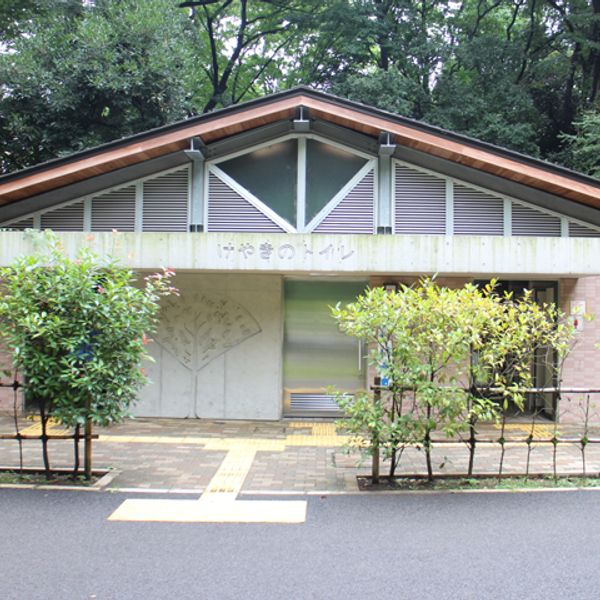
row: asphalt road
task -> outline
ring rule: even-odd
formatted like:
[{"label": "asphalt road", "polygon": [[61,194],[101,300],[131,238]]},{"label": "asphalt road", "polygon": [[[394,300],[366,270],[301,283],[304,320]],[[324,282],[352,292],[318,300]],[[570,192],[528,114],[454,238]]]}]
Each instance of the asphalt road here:
[{"label": "asphalt road", "polygon": [[110,522],[106,519],[127,495],[120,494],[2,489],[0,493],[0,596],[3,600],[156,599],[346,599],[350,598],[439,599],[600,599],[600,491],[553,493],[353,496],[309,497],[307,522],[303,525],[175,524]]}]

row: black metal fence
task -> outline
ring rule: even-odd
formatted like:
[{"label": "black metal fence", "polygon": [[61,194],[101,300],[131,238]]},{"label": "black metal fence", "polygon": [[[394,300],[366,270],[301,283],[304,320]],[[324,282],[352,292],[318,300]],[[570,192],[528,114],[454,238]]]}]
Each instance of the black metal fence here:
[{"label": "black metal fence", "polygon": [[[450,438],[436,437],[400,444],[396,451],[402,452],[408,447],[421,449],[427,445],[432,448],[462,443],[469,452],[469,465],[465,472],[452,475],[468,477],[476,476],[473,470],[474,459],[478,446],[497,447],[500,451],[496,476],[500,478],[511,476],[529,477],[533,449],[539,446],[551,448],[551,469],[547,473],[556,479],[561,475],[558,463],[558,450],[560,446],[578,447],[581,461],[581,472],[568,474],[584,477],[600,475],[597,471],[592,473],[588,468],[587,452],[589,447],[600,443],[600,411],[595,411],[594,395],[600,394],[600,389],[588,388],[527,388],[519,391],[528,396],[531,408],[519,411],[502,408],[493,429],[481,433],[482,426],[491,423],[485,421],[471,425],[462,433]],[[505,473],[505,458],[507,447],[513,444],[526,446],[526,459],[521,473]],[[373,484],[380,481],[381,448],[376,444],[371,444],[371,476]],[[373,386],[374,401],[379,401],[388,388],[380,386]],[[548,394],[553,395],[552,414],[548,415],[543,399]],[[517,436],[511,435],[512,427],[516,423],[525,435]],[[560,418],[568,415],[574,421],[562,424]],[[412,477],[404,473],[401,477]],[[598,423],[594,427],[593,418]]]}]

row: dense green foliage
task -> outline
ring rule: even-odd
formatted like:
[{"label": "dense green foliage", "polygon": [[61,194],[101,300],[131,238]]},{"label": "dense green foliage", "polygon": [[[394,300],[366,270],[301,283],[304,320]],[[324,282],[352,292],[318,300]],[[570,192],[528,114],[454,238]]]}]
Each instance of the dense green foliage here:
[{"label": "dense green foliage", "polygon": [[111,262],[101,263],[89,250],[83,249],[75,260],[68,259],[56,241],[51,241],[50,251],[20,258],[13,265],[0,270],[0,278],[3,288],[0,298],[0,331],[12,355],[14,365],[25,370],[27,378],[27,395],[31,400],[46,399],[54,417],[66,425],[84,424],[88,414],[96,424],[105,425],[123,419],[145,379],[140,362],[146,357],[145,342],[157,324],[160,296],[170,292],[168,282],[172,272],[146,277],[143,287],[135,287],[133,273]]},{"label": "dense green foliage", "polygon": [[[390,461],[390,474],[393,474],[403,450],[408,444],[424,448],[429,476],[433,470],[431,458],[432,434],[438,431],[449,437],[474,429],[476,421],[497,419],[510,402],[523,409],[524,389],[533,385],[532,365],[542,350],[552,357],[557,354],[560,365],[568,350],[573,330],[554,305],[538,305],[529,292],[519,298],[495,294],[493,282],[482,290],[471,284],[459,289],[442,288],[429,279],[413,287],[403,286],[396,293],[380,288],[370,289],[348,306],[334,308],[333,314],[342,332],[362,340],[371,350],[369,359],[379,375],[388,380],[387,390],[381,395],[367,392],[354,396],[340,396],[340,404],[347,416],[341,425],[353,435],[353,443],[370,451],[380,447]],[[470,470],[475,448],[472,442]]]},{"label": "dense green foliage", "polygon": [[75,427],[84,425],[89,418],[94,424],[105,425],[123,420],[146,379],[141,367],[142,359],[147,358],[145,346],[157,324],[160,296],[177,292],[169,283],[173,273],[169,271],[148,276],[141,285],[136,285],[133,273],[113,262],[100,262],[95,255],[84,248],[75,259],[68,258],[52,234],[46,234],[40,242],[48,246],[36,254],[20,258],[11,266],[0,269],[2,292],[0,296],[0,336],[11,354],[14,367],[26,375],[26,399],[38,409],[43,423],[50,416],[66,426]]},{"label": "dense green foliage", "polygon": [[578,132],[576,123],[592,122],[600,109],[600,0],[420,0],[221,0],[188,2],[193,8],[180,8],[178,0],[26,0],[0,5],[0,137],[0,169],[8,171],[175,120],[302,83],[310,85],[495,143],[594,173],[588,158],[598,140],[589,128],[582,142],[570,137]]}]

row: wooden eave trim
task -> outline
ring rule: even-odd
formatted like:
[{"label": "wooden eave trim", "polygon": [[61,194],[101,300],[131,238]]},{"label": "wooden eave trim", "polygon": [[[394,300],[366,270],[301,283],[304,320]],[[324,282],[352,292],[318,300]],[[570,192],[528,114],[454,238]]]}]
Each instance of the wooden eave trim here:
[{"label": "wooden eave trim", "polygon": [[312,118],[319,118],[373,136],[378,136],[381,131],[387,131],[395,135],[398,144],[435,156],[588,205],[600,209],[600,188],[566,176],[512,159],[493,152],[393,121],[382,117],[305,94],[301,93],[286,98],[233,112],[218,118],[210,119],[105,151],[0,184],[0,205],[24,198],[171,152],[186,148],[189,137],[198,136],[208,143],[275,121],[293,117],[295,108],[301,105],[310,109]]},{"label": "wooden eave trim", "polygon": [[208,120],[116,148],[107,150],[98,154],[84,158],[0,184],[0,205],[28,197],[107,172],[171,152],[188,148],[187,139],[198,136],[208,141],[225,137],[281,119],[289,118],[298,104],[298,97],[293,97],[269,104],[247,109],[238,113],[230,114],[214,120]]},{"label": "wooden eave trim", "polygon": [[364,112],[359,112],[360,120],[357,119],[357,111],[346,107],[336,106],[334,112],[328,103],[307,96],[303,101],[303,105],[310,109],[312,116],[333,121],[340,125],[353,128],[370,135],[375,135],[382,131],[387,131],[396,135],[396,143],[460,164],[477,169],[579,202],[600,208],[600,188],[556,173],[530,165],[478,148],[404,125]]}]

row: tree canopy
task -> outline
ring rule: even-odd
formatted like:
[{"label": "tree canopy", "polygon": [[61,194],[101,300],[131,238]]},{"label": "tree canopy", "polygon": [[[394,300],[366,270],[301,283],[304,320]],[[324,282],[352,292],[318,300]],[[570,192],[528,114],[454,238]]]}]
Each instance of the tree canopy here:
[{"label": "tree canopy", "polygon": [[321,0],[94,0],[27,0],[0,6],[0,158],[2,171],[12,171],[49,158],[302,83],[595,174],[587,158],[597,142],[588,129],[582,141],[574,141],[582,123],[592,123],[600,111],[600,0]]}]

